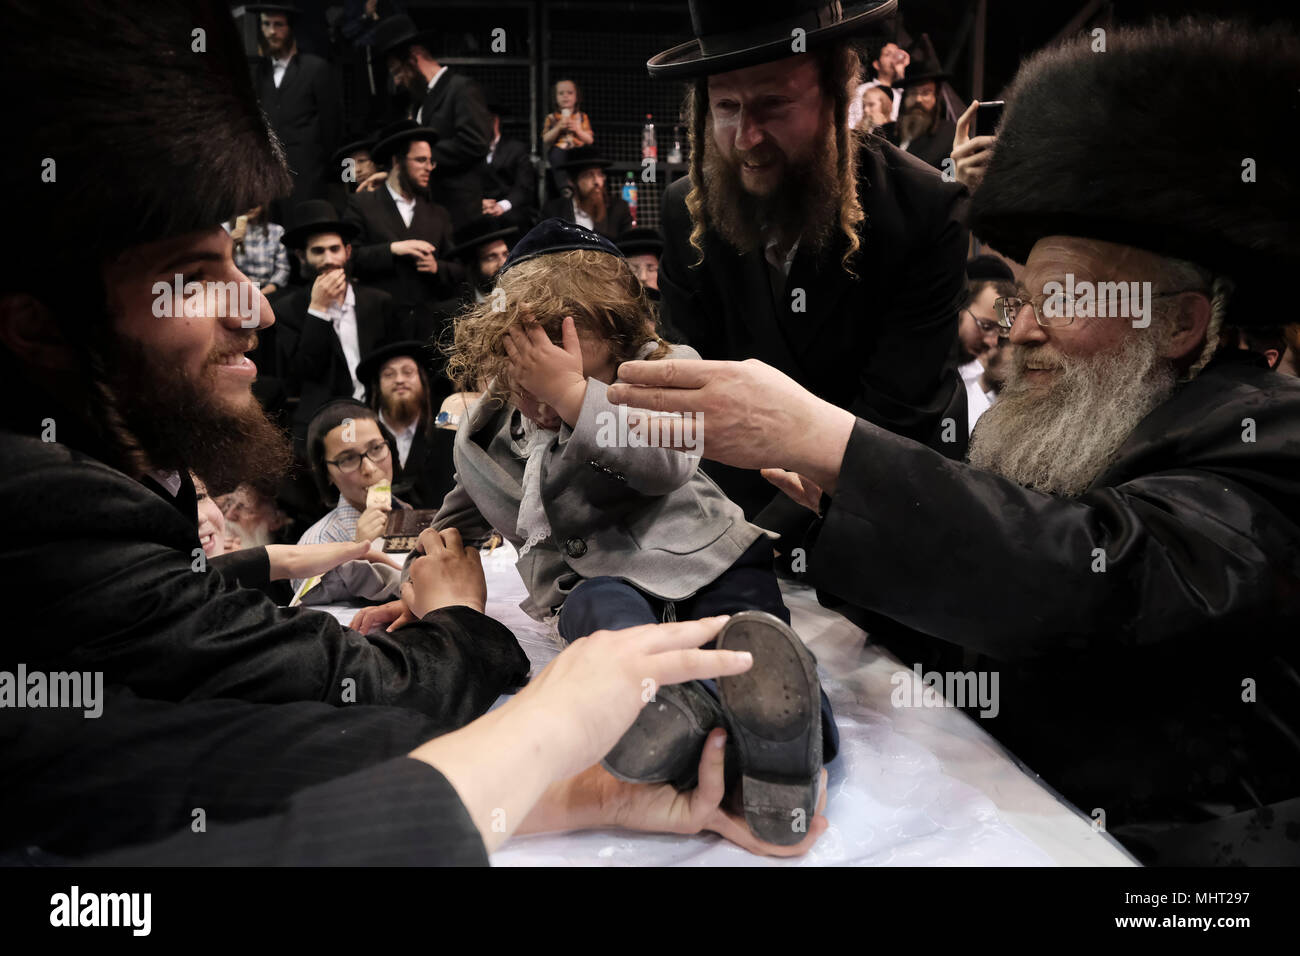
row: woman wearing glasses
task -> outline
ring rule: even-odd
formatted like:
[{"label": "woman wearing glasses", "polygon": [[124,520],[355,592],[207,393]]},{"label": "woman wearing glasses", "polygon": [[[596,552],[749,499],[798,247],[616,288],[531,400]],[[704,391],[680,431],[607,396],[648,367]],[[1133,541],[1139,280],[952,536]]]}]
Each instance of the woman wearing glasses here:
[{"label": "woman wearing glasses", "polygon": [[[382,427],[375,411],[359,401],[344,399],[330,402],[317,411],[307,430],[307,451],[316,485],[325,503],[334,507],[304,533],[298,544],[334,542],[369,542],[382,536],[390,509],[410,506],[390,495],[390,506],[368,503],[369,490],[376,486],[392,486],[395,457],[391,437]],[[301,597],[302,603],[321,604],[352,598],[387,600],[397,597],[400,573],[395,564],[356,559],[328,572]],[[305,581],[294,580],[292,584],[296,595]]]}]

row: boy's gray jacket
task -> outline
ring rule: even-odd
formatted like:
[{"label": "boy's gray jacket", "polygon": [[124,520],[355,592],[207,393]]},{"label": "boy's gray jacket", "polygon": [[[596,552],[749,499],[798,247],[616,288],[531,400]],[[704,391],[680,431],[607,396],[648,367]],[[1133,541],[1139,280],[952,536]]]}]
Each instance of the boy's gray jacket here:
[{"label": "boy's gray jacket", "polygon": [[[607,384],[590,378],[577,426],[561,425],[543,462],[542,497],[552,536],[529,550],[516,564],[530,597],[519,606],[538,621],[550,616],[581,580],[602,576],[621,577],[647,593],[665,600],[684,600],[723,574],[764,531],[746,521],[742,511],[698,468],[700,457],[666,448],[633,446],[639,430],[627,427],[627,411],[607,401]],[[457,484],[444,500],[433,525],[439,529],[455,527],[468,539],[495,529],[518,549],[523,541],[516,531],[525,461],[512,446],[519,435],[521,415],[508,402],[500,405],[486,395],[469,412],[456,437],[454,450]],[[686,346],[674,346],[669,359],[698,359],[698,353]]]}]

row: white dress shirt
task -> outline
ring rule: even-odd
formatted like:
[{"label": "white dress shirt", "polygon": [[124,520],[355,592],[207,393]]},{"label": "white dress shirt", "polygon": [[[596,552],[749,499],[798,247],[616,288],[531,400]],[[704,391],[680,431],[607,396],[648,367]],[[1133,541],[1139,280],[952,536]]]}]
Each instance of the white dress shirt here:
[{"label": "white dress shirt", "polygon": [[332,304],[325,313],[309,308],[307,313],[322,320],[330,322],[343,350],[349,374],[354,384],[353,397],[359,400],[364,398],[365,390],[364,385],[356,378],[356,367],[361,361],[357,318],[355,308],[355,296],[353,288],[349,283],[343,302]]},{"label": "white dress shirt", "polygon": [[[493,160],[496,149],[501,137],[499,134],[492,140],[486,159],[486,163],[490,165]],[[503,199],[496,201],[503,213],[509,212],[512,207],[512,203],[507,199]]]},{"label": "white dress shirt", "polygon": [[394,189],[390,182],[386,186],[396,205],[399,213],[404,221],[405,225],[409,228],[413,219],[416,201],[414,196],[408,198],[404,197]]},{"label": "white dress shirt", "polygon": [[958,367],[958,371],[961,376],[966,389],[968,410],[968,429],[973,432],[976,423],[980,417],[991,405],[988,395],[984,391],[980,383],[984,370],[982,365],[977,359]]},{"label": "white dress shirt", "polygon": [[[426,88],[426,99],[428,93],[432,91],[437,82],[446,71],[448,67],[444,65],[434,75],[429,82]],[[417,122],[423,122],[422,116],[423,108],[423,103],[416,115]]]},{"label": "white dress shirt", "polygon": [[595,222],[575,201],[573,204],[575,218],[575,222],[589,230],[594,231]]},{"label": "white dress shirt", "polygon": [[397,443],[400,464],[405,467],[417,428],[421,422],[418,416],[405,428],[399,429],[390,422],[381,410],[379,414],[380,421],[393,435]]},{"label": "white dress shirt", "polygon": [[273,59],[273,80],[274,84],[277,89],[281,86],[282,81],[293,54],[280,59]]}]

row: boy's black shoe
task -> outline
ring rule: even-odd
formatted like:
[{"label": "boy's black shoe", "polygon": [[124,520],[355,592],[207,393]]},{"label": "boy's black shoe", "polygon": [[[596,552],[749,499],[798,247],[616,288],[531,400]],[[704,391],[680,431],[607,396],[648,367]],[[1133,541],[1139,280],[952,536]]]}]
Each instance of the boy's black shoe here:
[{"label": "boy's black shoe", "polygon": [[678,790],[692,789],[697,783],[699,762],[705,740],[710,730],[722,723],[722,713],[717,701],[705,688],[693,681],[657,688],[655,699],[647,703],[633,725],[602,761],[602,766],[617,778],[634,783],[672,782]]},{"label": "boy's black shoe", "polygon": [[820,688],[815,659],[788,625],[767,612],[747,611],[733,614],[716,638],[716,648],[752,653],[755,665],[746,673],[718,679],[723,714],[739,759],[741,802],[749,829],[759,839],[778,845],[793,845],[805,838],[816,811],[822,756]]}]

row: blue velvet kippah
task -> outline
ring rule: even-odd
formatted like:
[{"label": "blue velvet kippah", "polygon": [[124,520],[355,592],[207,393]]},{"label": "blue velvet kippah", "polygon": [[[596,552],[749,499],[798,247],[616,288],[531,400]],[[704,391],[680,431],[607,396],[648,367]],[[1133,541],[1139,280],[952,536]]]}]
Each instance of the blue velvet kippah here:
[{"label": "blue velvet kippah", "polygon": [[589,250],[602,252],[621,258],[625,257],[610,240],[578,224],[557,218],[548,218],[532,229],[513,247],[499,275],[502,275],[518,263],[543,255],[574,250]]}]

